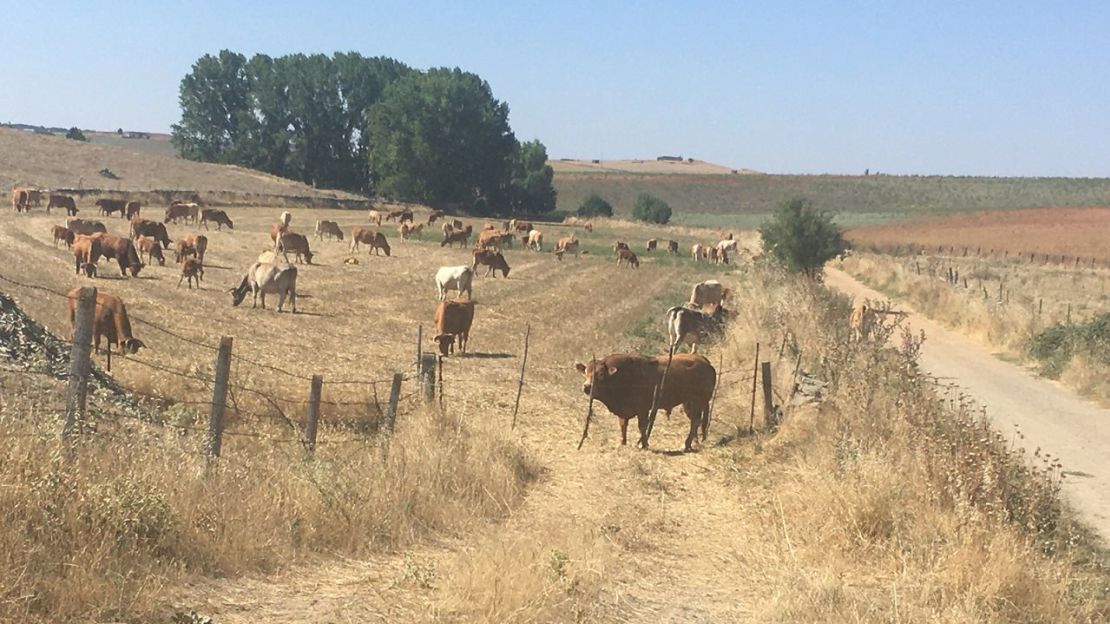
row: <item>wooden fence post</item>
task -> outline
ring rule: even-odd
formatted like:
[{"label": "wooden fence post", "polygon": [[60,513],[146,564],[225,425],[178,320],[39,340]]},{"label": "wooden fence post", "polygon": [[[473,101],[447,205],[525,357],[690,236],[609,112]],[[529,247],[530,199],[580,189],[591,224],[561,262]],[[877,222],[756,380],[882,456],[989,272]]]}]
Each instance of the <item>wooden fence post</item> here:
[{"label": "wooden fence post", "polygon": [[762,383],[764,399],[764,407],[765,427],[769,429],[773,429],[777,428],[778,424],[773,403],[772,388],[772,374],[771,363],[765,360],[762,364]]},{"label": "wooden fence post", "polygon": [[207,450],[208,458],[213,459],[220,456],[222,443],[223,422],[229,383],[233,338],[224,335],[220,341],[217,355],[215,376],[209,423],[209,436]]},{"label": "wooden fence post", "polygon": [[749,429],[749,434],[754,434],[754,419],[755,399],[759,368],[759,357],[760,345],[757,341],[755,360],[753,368],[753,375],[751,397],[751,407]]},{"label": "wooden fence post", "polygon": [[415,368],[418,375],[420,373],[422,350],[423,328],[421,323],[418,327],[415,352]]},{"label": "wooden fence post", "polygon": [[388,432],[392,433],[395,428],[397,410],[403,376],[403,373],[395,373],[392,381],[389,400],[385,417],[385,425]]},{"label": "wooden fence post", "polygon": [[1038,313],[1037,311],[1038,316],[1042,314],[1043,312],[1043,298],[1039,298],[1038,303]]},{"label": "wooden fence post", "polygon": [[309,400],[307,408],[307,414],[304,444],[306,449],[310,454],[314,452],[316,443],[322,385],[323,381],[321,375],[313,375],[311,382]]},{"label": "wooden fence post", "polygon": [[511,429],[515,429],[523,386],[525,377],[525,369],[528,357],[530,333],[530,323],[526,327],[526,334],[524,340],[524,347],[518,385],[518,390],[516,396],[511,425]]},{"label": "wooden fence post", "polygon": [[1071,326],[1071,315],[1072,305],[1070,302],[1067,304],[1066,323],[1067,326]]},{"label": "wooden fence post", "polygon": [[421,355],[420,364],[420,377],[422,385],[425,403],[435,403],[436,379],[435,375],[437,354],[433,353],[426,353]]},{"label": "wooden fence post", "polygon": [[87,402],[87,394],[95,307],[97,292],[96,287],[83,287],[78,290],[74,320],[74,334],[71,348],[67,398],[66,418],[63,429],[63,437],[68,439],[72,436],[75,426],[83,426]]}]

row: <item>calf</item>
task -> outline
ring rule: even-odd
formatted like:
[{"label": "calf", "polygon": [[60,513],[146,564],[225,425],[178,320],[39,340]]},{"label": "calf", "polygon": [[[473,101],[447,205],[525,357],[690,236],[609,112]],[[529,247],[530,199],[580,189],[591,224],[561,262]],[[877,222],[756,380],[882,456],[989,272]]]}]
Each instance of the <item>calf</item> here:
[{"label": "calf", "polygon": [[207,223],[210,221],[216,224],[218,232],[225,225],[232,230],[234,229],[232,220],[228,216],[225,211],[214,209],[201,209],[200,224],[204,226],[207,231],[208,227]]},{"label": "calf", "polygon": [[[627,424],[635,416],[640,433],[640,446],[646,449],[648,445],[648,426],[652,406],[668,412],[681,404],[691,423],[684,450],[691,451],[700,425],[704,442],[707,434],[710,402],[716,382],[716,371],[705,357],[694,354],[674,354],[668,371],[668,355],[651,358],[633,354],[612,354],[600,360],[593,360],[587,364],[577,363],[576,369],[585,375],[584,393],[602,402],[620,421],[622,445],[627,444]],[[655,390],[659,385],[658,402],[654,402]]]},{"label": "calf", "polygon": [[[94,322],[93,327],[94,351],[99,353],[101,336],[107,338],[108,342],[107,348],[109,355],[109,371],[110,365],[111,344],[116,344],[121,353],[134,354],[141,348],[146,346],[142,341],[134,337],[125,306],[118,297],[102,292],[97,292],[94,310]],[[77,302],[80,289],[75,287],[67,295],[67,304],[71,323],[75,328],[75,321]]]},{"label": "calf", "polygon": [[369,221],[375,224],[380,227],[383,219],[383,215],[380,211],[376,210],[369,210]]},{"label": "calf", "polygon": [[97,264],[102,254],[101,245],[100,241],[89,236],[79,235],[74,238],[72,245],[72,250],[75,260],[75,274],[80,275],[83,271],[86,276],[91,278],[96,276],[96,270]]},{"label": "calf", "polygon": [[496,278],[496,273],[499,269],[507,279],[510,268],[501,252],[482,249],[478,249],[473,251],[473,265],[472,270],[476,271],[479,265],[484,265],[488,267],[485,275],[488,276],[492,273],[493,277]]},{"label": "calf", "polygon": [[317,220],[315,231],[314,238],[319,240],[326,236],[330,239],[334,238],[340,241],[344,241],[344,234],[336,222],[328,220]]},{"label": "calf", "polygon": [[367,244],[371,247],[370,251],[374,252],[376,256],[379,255],[379,250],[384,251],[386,256],[389,257],[391,252],[390,246],[385,237],[382,233],[370,230],[366,228],[356,226],[352,229],[350,251],[358,251],[360,243]]},{"label": "calf", "polygon": [[653,238],[654,239],[649,239],[646,243],[646,252],[651,252],[657,250],[658,240]]},{"label": "calf", "polygon": [[140,235],[136,240],[136,244],[141,255],[145,254],[147,264],[151,263],[153,258],[158,260],[160,266],[164,266],[165,262],[165,257],[160,246],[156,240]]},{"label": "calf", "polygon": [[182,265],[182,273],[177,286],[180,287],[182,280],[188,280],[188,286],[191,290],[195,279],[198,290],[204,273],[203,263],[198,258],[188,258]]},{"label": "calf", "polygon": [[459,301],[441,301],[437,306],[435,313],[435,322],[437,330],[437,335],[431,339],[438,344],[440,354],[444,356],[454,352],[456,340],[462,353],[466,353],[466,349],[474,315],[474,303],[470,301]]},{"label": "calf", "polygon": [[699,342],[709,337],[719,335],[723,329],[725,314],[724,308],[710,304],[707,308],[710,312],[705,312],[685,307],[677,306],[670,308],[667,312],[667,325],[669,342],[671,350],[677,350],[681,342],[689,344],[691,353],[695,353]]},{"label": "calf", "polygon": [[668,240],[668,252],[672,254],[676,254],[677,255],[679,251],[679,247],[678,242],[673,240]]},{"label": "calf", "polygon": [[59,241],[63,241],[68,249],[72,243],[72,238],[69,231],[65,226],[56,225],[52,227],[53,244],[56,249]]},{"label": "calf", "polygon": [[635,268],[639,268],[639,260],[635,253],[629,249],[625,248],[619,249],[616,253],[617,257],[617,265],[620,266],[627,263],[629,267]]},{"label": "calf", "polygon": [[447,290],[458,290],[460,298],[465,291],[468,299],[472,299],[472,291],[473,269],[468,266],[456,266],[452,267],[441,267],[434,276],[437,289],[437,298],[442,301],[447,300]]},{"label": "calf", "polygon": [[203,263],[205,253],[207,248],[208,240],[206,236],[192,233],[177,241],[175,249],[175,262],[181,263],[186,258],[191,256],[196,258]]}]

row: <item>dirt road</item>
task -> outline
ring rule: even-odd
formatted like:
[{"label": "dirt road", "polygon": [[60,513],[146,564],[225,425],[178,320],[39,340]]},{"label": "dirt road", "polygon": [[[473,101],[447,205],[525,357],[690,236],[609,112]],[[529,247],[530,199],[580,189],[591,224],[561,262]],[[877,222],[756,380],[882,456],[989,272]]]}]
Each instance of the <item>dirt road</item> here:
[{"label": "dirt road", "polygon": [[[1110,542],[1110,412],[1074,395],[1057,384],[1034,375],[1019,366],[1002,361],[974,342],[918,314],[906,304],[898,302],[897,308],[910,313],[908,323],[916,330],[924,330],[927,339],[922,352],[921,363],[925,370],[941,379],[955,383],[987,408],[987,413],[1000,431],[1007,435],[1014,434],[1016,426],[1024,437],[1013,435],[1016,443],[1032,454],[1037,448],[1061,460],[1065,472],[1064,491],[1066,497],[1082,518],[1106,540]],[[861,284],[842,271],[827,269],[825,283],[857,299],[885,300],[890,298]]]}]

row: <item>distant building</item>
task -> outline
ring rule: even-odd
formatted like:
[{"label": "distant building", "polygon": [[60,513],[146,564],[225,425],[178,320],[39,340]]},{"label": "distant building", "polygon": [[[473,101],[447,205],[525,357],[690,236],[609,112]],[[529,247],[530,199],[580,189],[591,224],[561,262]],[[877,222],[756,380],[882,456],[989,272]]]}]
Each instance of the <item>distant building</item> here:
[{"label": "distant building", "polygon": [[681,162],[685,159],[681,156],[674,156],[664,155],[657,157],[657,161]]}]

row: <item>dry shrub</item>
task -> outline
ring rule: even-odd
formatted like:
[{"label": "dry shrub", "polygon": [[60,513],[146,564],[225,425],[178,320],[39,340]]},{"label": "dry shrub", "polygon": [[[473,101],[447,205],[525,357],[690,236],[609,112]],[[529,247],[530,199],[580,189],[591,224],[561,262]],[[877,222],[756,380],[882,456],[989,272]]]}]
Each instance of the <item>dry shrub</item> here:
[{"label": "dry shrub", "polygon": [[136,424],[131,428],[100,422],[100,431],[81,440],[71,458],[55,434],[60,428],[56,420],[30,420],[37,410],[5,402],[0,427],[8,441],[0,452],[5,475],[0,495],[0,620],[40,621],[129,619],[149,621],[166,606],[159,603],[165,587],[180,581],[182,574],[231,575],[277,568],[315,552],[353,554],[400,547],[430,533],[451,534],[484,519],[503,517],[517,505],[538,469],[516,444],[488,430],[470,428],[439,412],[418,410],[404,415],[392,440],[319,445],[315,459],[308,459],[299,444],[252,437],[225,437],[223,458],[206,467],[198,437],[184,437],[172,430]]},{"label": "dry shrub", "polygon": [[[734,331],[763,336],[794,336],[807,369],[830,382],[830,399],[818,408],[793,409],[777,434],[760,441],[761,452],[747,461],[743,497],[760,501],[749,558],[759,591],[765,598],[755,614],[758,620],[785,622],[860,621],[1102,622],[1110,616],[1110,576],[1079,529],[1065,518],[1059,498],[1060,472],[1053,458],[1026,457],[996,433],[971,401],[952,390],[944,396],[915,367],[920,338],[903,332],[892,349],[879,340],[856,345],[845,338],[847,302],[807,285],[776,276],[754,278],[765,295],[748,300]],[[878,318],[880,335],[897,334],[896,317]],[[733,344],[743,344],[752,338],[734,334]]]}]

